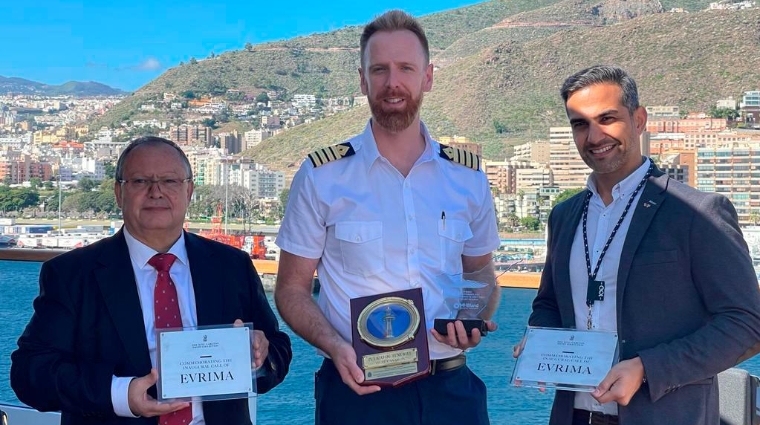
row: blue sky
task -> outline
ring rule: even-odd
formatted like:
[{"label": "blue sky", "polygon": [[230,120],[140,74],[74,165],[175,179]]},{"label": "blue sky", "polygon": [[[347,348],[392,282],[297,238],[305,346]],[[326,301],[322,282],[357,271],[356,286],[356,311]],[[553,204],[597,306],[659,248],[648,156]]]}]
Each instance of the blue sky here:
[{"label": "blue sky", "polygon": [[400,8],[418,16],[477,3],[476,0],[431,0],[403,1],[391,0],[383,2],[296,0],[285,2],[256,0],[219,2],[195,0],[36,0],[0,0],[0,76],[24,78],[49,84],[59,84],[69,81],[97,81],[125,90],[135,90],[158,76],[165,70],[192,57],[203,58],[212,51],[216,53],[243,48],[246,42],[258,43],[337,29],[349,25],[362,25],[384,10]]}]

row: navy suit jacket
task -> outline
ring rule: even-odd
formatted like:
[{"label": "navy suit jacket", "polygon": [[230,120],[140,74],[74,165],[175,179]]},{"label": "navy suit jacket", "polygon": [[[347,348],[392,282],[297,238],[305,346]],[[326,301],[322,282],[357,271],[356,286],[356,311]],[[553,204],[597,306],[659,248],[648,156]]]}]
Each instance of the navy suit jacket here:
[{"label": "navy suit jacket", "polygon": [[[34,314],[18,342],[19,349],[12,353],[11,385],[21,402],[41,411],[62,411],[62,424],[157,424],[157,418],[125,418],[114,415],[110,392],[112,376],[139,377],[149,374],[151,366],[140,303],[129,253],[123,233],[119,233],[92,245],[65,253],[44,263],[40,273],[40,293],[34,302]],[[249,258],[244,252],[190,233],[184,234],[196,301],[198,326],[231,324],[237,319],[253,323],[255,329],[263,331],[270,343],[266,375],[257,379],[258,393],[265,393],[283,380],[288,370],[292,355],[289,337],[279,330],[278,323],[268,303],[260,280]],[[251,424],[246,399],[203,403],[204,417],[207,425]],[[155,386],[151,391],[155,397]]]},{"label": "navy suit jacket", "polygon": [[[760,292],[746,244],[739,229],[735,209],[728,199],[718,194],[701,192],[669,178],[656,169],[644,188],[626,235],[617,235],[625,238],[617,279],[617,321],[621,361],[639,356],[643,362],[648,382],[641,387],[627,406],[619,406],[619,418],[622,425],[670,424],[675,425],[717,425],[719,421],[717,374],[735,365],[739,357],[760,340]],[[534,326],[572,328],[576,327],[570,283],[570,252],[583,209],[585,191],[554,207],[549,219],[548,247],[545,267],[529,321]],[[568,425],[572,422],[574,393],[558,390],[549,424]]]}]

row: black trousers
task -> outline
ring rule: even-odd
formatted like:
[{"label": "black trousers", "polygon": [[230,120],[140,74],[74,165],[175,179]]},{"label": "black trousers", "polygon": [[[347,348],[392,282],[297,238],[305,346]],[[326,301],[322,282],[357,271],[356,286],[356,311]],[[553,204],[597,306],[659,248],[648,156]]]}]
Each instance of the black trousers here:
[{"label": "black trousers", "polygon": [[360,396],[343,383],[341,378],[331,361],[326,360],[316,375],[315,388],[316,407],[315,416],[315,425],[386,425],[393,424],[416,425],[489,425],[486,388],[483,382],[466,366],[454,370],[441,372],[396,388],[384,388],[376,393]]},{"label": "black trousers", "polygon": [[594,416],[591,416],[590,412],[584,410],[574,409],[574,412],[572,425],[618,425],[619,421],[617,416],[609,415],[598,414],[594,414]]}]

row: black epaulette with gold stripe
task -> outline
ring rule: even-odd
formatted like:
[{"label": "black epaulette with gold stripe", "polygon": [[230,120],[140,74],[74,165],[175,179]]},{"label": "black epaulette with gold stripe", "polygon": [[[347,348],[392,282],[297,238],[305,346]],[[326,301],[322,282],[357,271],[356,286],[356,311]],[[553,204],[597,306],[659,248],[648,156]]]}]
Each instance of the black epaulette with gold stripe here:
[{"label": "black epaulette with gold stripe", "polygon": [[479,171],[480,169],[480,156],[466,150],[452,147],[441,144],[440,149],[439,156],[443,158],[458,164],[463,165],[474,170]]},{"label": "black epaulette with gold stripe", "polygon": [[328,147],[319,149],[309,154],[308,156],[315,168],[332,161],[354,155],[355,151],[349,141],[344,143],[338,144]]}]

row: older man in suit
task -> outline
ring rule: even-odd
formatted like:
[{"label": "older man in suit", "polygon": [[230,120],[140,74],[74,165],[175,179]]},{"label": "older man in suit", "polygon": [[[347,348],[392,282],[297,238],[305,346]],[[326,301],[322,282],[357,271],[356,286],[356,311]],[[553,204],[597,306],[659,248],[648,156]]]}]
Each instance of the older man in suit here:
[{"label": "older man in suit", "polygon": [[578,152],[592,170],[587,189],[555,207],[550,216],[546,265],[529,321],[530,325],[618,332],[620,359],[592,394],[557,391],[550,422],[557,425],[600,423],[631,425],[665,424],[684,425],[719,424],[717,373],[735,365],[740,357],[760,340],[760,292],[734,208],[724,196],[702,192],[670,179],[640,152],[639,137],[646,127],[647,111],[639,105],[635,81],[621,69],[613,66],[593,66],[568,78],[561,89]]},{"label": "older man in suit", "polygon": [[69,252],[44,263],[40,275],[40,295],[35,299],[33,317],[18,342],[19,348],[12,355],[11,385],[21,401],[41,411],[62,411],[62,424],[188,424],[251,425],[246,399],[196,403],[160,403],[155,400],[156,366],[156,328],[232,324],[237,321],[253,322],[255,328],[253,341],[254,363],[265,372],[257,380],[258,392],[264,393],[282,381],[287,372],[292,355],[288,336],[281,332],[250,259],[242,251],[184,232],[182,226],[193,189],[191,166],[181,149],[171,141],[155,137],[145,137],[133,141],[120,156],[116,170],[115,195],[124,217],[124,228],[114,236],[87,247]]}]

